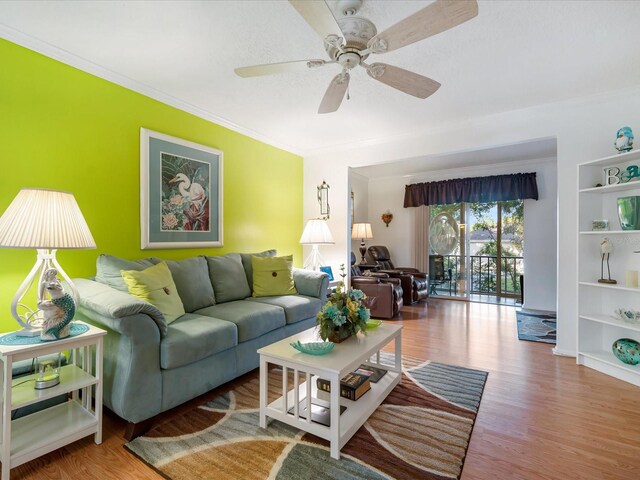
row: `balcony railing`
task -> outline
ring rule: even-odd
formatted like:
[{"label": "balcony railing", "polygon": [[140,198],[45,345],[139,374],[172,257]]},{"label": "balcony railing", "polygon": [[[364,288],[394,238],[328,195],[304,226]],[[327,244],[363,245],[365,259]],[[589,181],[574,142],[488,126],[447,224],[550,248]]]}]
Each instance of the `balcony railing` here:
[{"label": "balcony railing", "polygon": [[[500,273],[498,280],[498,256],[483,256],[475,255],[470,257],[470,264],[466,270],[467,287],[470,294],[482,294],[516,296],[520,295],[520,276],[523,272],[523,257],[502,257]],[[446,273],[451,268],[452,276],[451,282],[457,282],[461,277],[461,257],[457,255],[444,255],[444,269]],[[444,293],[449,292],[449,286],[445,284],[435,286],[436,291]]]}]

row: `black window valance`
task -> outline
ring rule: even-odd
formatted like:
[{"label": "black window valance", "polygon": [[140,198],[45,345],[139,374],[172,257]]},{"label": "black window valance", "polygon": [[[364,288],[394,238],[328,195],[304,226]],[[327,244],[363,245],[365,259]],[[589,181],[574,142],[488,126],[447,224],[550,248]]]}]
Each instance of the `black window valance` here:
[{"label": "black window valance", "polygon": [[536,178],[536,172],[455,179],[442,181],[428,182],[406,185],[405,190],[404,207],[418,207],[424,205],[440,205],[464,202],[472,203],[477,202],[481,203],[522,199],[533,199],[538,200],[538,194]]}]

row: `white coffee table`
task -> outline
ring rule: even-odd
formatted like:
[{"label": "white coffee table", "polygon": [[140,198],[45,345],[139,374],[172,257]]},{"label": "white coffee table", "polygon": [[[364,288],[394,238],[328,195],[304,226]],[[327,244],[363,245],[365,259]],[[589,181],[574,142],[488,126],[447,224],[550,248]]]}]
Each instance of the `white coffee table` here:
[{"label": "white coffee table", "polygon": [[[313,328],[274,343],[258,350],[260,357],[260,427],[266,428],[267,416],[330,441],[331,458],[339,459],[341,449],[400,381],[402,369],[401,350],[401,325],[381,324],[377,329],[367,331],[366,335],[360,334],[336,345],[332,351],[326,355],[316,356],[299,352],[289,345],[292,341],[310,342],[319,341],[317,330]],[[389,370],[377,383],[371,383],[371,390],[354,402],[339,395],[339,381],[348,373],[355,370],[363,363]],[[268,370],[269,364],[280,366],[282,370],[282,396],[268,404]],[[313,403],[330,408],[330,427],[311,421],[311,415],[300,416],[299,407],[300,401],[305,401],[306,412],[310,412],[312,398]],[[380,350],[392,341],[395,342],[394,366],[380,364]],[[331,387],[329,402],[317,398],[317,377],[330,381]],[[293,389],[289,390],[288,379],[288,371],[293,371],[294,384]],[[340,416],[339,405],[345,406],[346,410]],[[305,381],[299,382],[300,374],[304,375]],[[311,395],[306,394],[311,384]],[[288,411],[293,408],[292,414]]]}]

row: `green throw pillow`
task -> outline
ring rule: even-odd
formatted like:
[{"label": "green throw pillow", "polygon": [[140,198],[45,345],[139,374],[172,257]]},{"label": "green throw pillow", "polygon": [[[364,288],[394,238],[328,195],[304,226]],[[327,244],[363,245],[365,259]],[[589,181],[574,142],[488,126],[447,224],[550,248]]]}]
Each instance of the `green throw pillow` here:
[{"label": "green throw pillow", "polygon": [[152,304],[162,312],[168,324],[185,314],[185,310],[166,262],[162,262],[158,264],[141,271],[131,270],[122,270],[121,275],[128,288],[130,294]]},{"label": "green throw pillow", "polygon": [[266,257],[252,256],[251,260],[253,271],[253,296],[257,297],[283,295],[295,295],[298,293],[295,287],[292,272],[293,257],[290,255],[281,257]]}]

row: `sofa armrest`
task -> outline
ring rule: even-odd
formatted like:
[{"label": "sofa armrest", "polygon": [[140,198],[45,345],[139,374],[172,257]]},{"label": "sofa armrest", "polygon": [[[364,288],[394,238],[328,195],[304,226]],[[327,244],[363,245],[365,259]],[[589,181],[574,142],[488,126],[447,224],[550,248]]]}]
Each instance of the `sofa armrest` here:
[{"label": "sofa armrest", "polygon": [[323,272],[293,268],[293,276],[296,289],[299,294],[318,298],[322,301],[325,302],[329,283],[329,278],[327,274]]},{"label": "sofa armrest", "polygon": [[160,365],[160,346],[163,326],[166,333],[166,323],[163,316],[155,307],[132,296],[102,284],[85,279],[74,279],[81,297],[80,304],[76,310],[76,318],[106,330],[107,334],[104,343],[104,404],[125,420],[135,423],[143,421],[160,413],[162,409],[162,379]]},{"label": "sofa armrest", "polygon": [[118,320],[139,314],[146,315],[156,323],[162,337],[167,334],[167,324],[163,314],[154,306],[127,293],[117,290],[98,282],[82,278],[73,280],[80,295],[80,301],[79,310],[91,318],[93,312],[97,314],[96,319],[101,318],[107,327],[120,333],[126,333],[122,330],[123,326]]}]

